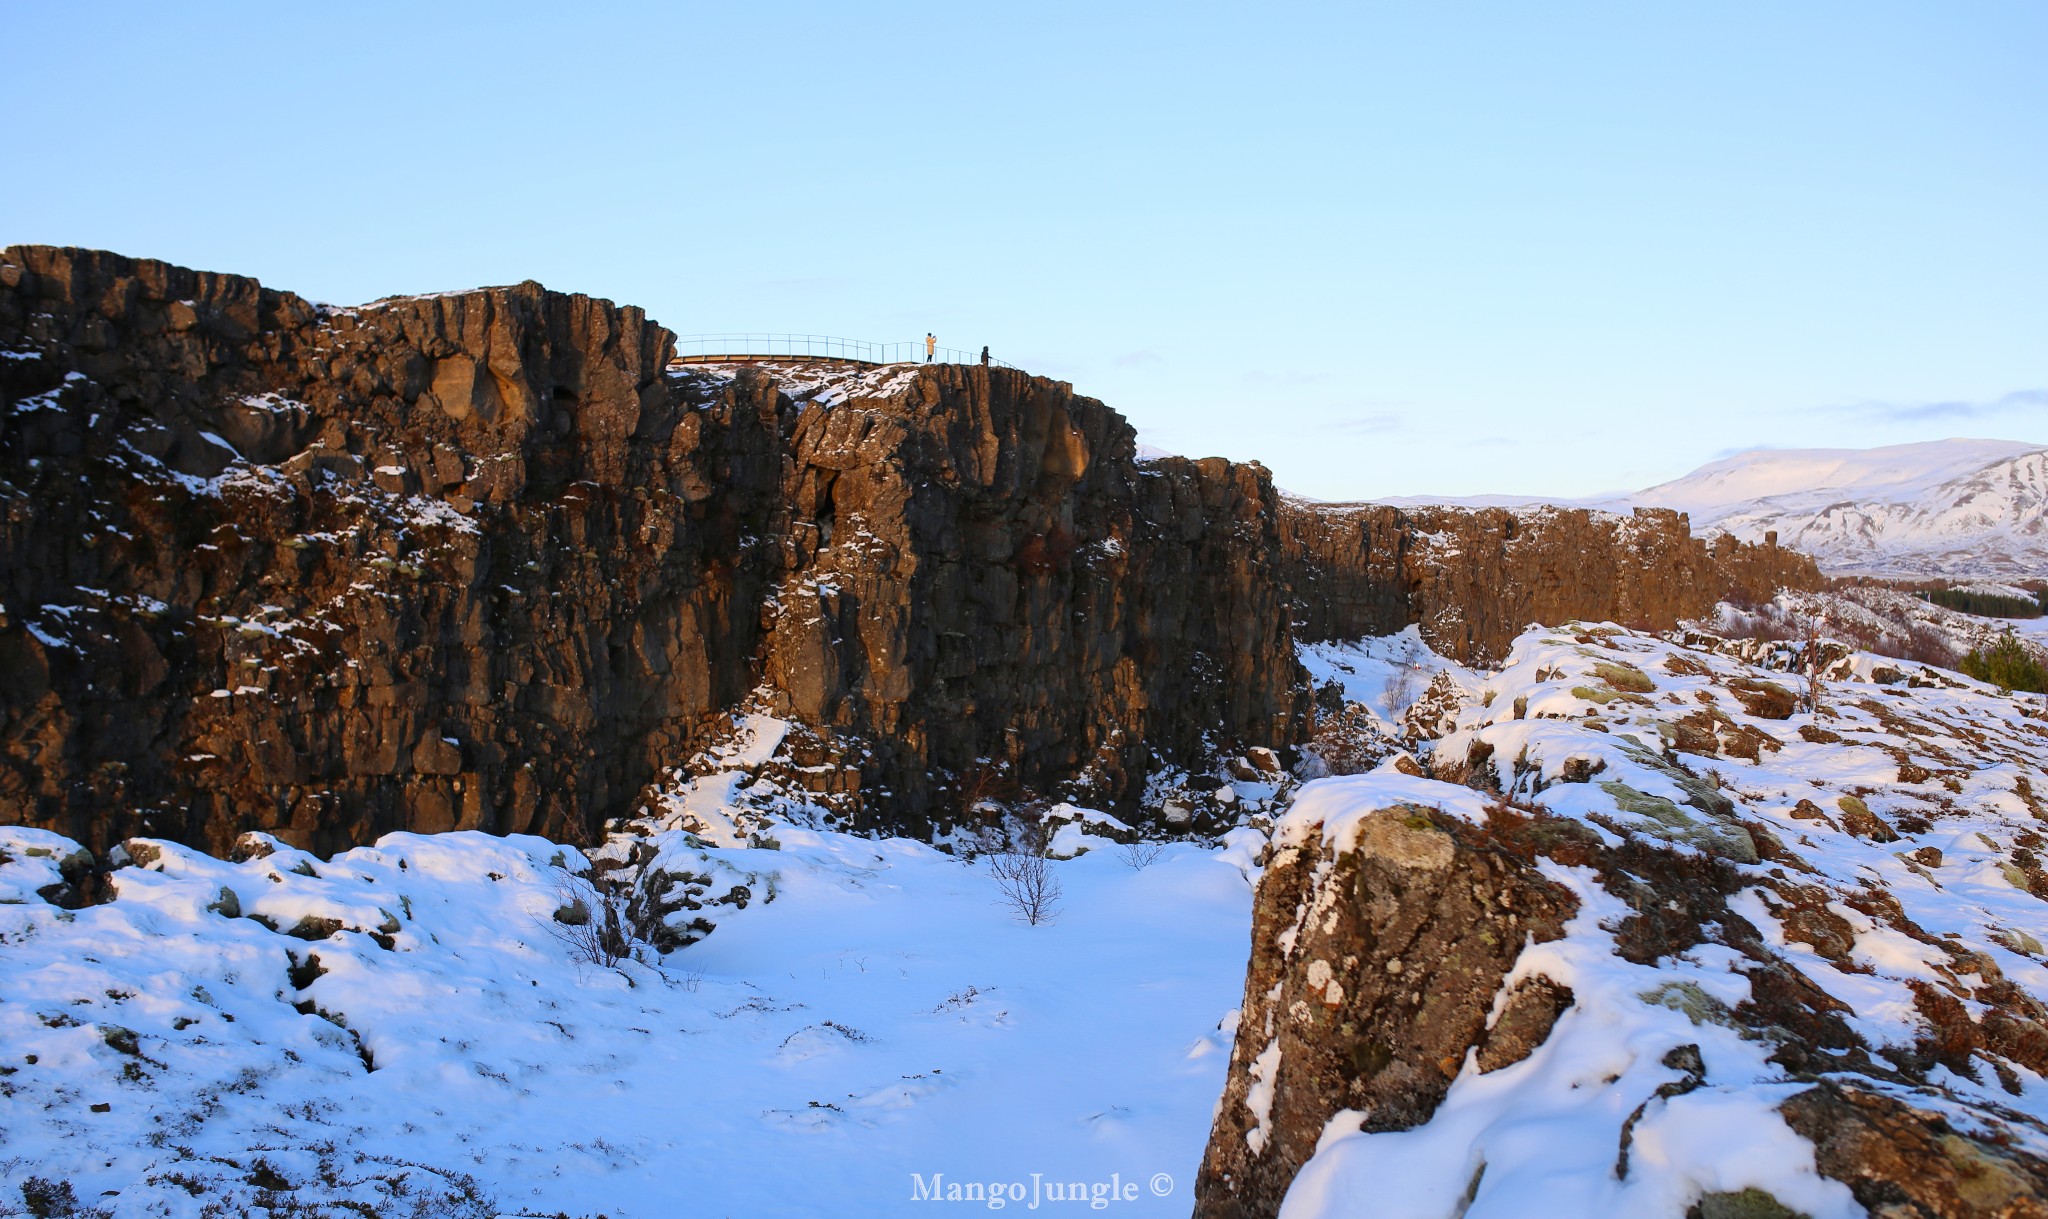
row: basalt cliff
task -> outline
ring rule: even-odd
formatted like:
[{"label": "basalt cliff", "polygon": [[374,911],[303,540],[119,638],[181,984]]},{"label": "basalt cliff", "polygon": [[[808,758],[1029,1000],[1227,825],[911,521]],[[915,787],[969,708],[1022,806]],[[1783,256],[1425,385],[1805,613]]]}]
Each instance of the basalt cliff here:
[{"label": "basalt cliff", "polygon": [[1696,538],[1684,513],[1643,507],[1628,515],[1544,506],[1513,510],[1316,503],[1283,498],[1279,516],[1285,569],[1295,600],[1297,637],[1307,643],[1388,634],[1418,622],[1435,651],[1465,662],[1496,663],[1527,625],[1583,620],[1665,629],[1677,621],[1708,616],[1721,598],[1766,599],[1778,589],[1818,589],[1823,580],[1810,557],[1778,546],[1774,535],[1752,544],[1725,534]]},{"label": "basalt cliff", "polygon": [[674,365],[672,336],[635,309],[527,284],[334,308],[240,278],[86,250],[14,246],[0,262],[0,820],[55,829],[98,848],[143,833],[224,851],[248,829],[326,852],[396,829],[534,832],[576,842],[641,806],[663,775],[757,708],[800,726],[781,745],[787,775],[838,803],[851,827],[933,831],[982,791],[1028,791],[1129,808],[1162,768],[1202,769],[1224,751],[1299,743],[1315,713],[1294,643],[1421,624],[1447,654],[1497,655],[1526,621],[1595,616],[1667,627],[1731,588],[1812,582],[1812,564],[1775,548],[1698,543],[1680,516],[1325,509],[1283,501],[1258,464],[1136,456],[1132,428],[1104,404],[1016,370],[952,367]]}]

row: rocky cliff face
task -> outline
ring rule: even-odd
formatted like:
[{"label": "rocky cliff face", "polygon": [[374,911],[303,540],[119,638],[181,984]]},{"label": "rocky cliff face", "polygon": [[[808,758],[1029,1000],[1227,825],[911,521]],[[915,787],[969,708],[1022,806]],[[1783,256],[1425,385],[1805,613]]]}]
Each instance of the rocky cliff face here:
[{"label": "rocky cliff face", "polygon": [[1176,458],[1139,462],[1128,423],[1066,385],[999,368],[670,365],[671,336],[634,309],[523,285],[331,309],[244,279],[88,251],[22,246],[0,256],[0,818],[49,827],[98,846],[141,832],[222,848],[253,828],[327,851],[394,829],[530,831],[573,840],[641,807],[665,771],[754,709],[797,722],[782,772],[864,825],[921,831],[952,818],[974,793],[1024,791],[1127,806],[1159,763],[1201,768],[1224,750],[1299,742],[1308,717],[1293,643],[1425,625],[1440,648],[1461,658],[1494,655],[1523,623],[1586,616],[1661,624],[1704,611],[1727,586],[1808,581],[1812,565],[1771,548],[1704,545],[1674,516],[1341,509],[1282,503],[1260,466]]},{"label": "rocky cliff face", "polygon": [[139,832],[225,849],[244,830],[267,830],[323,852],[394,829],[532,831],[574,841],[635,806],[652,780],[752,704],[818,728],[793,771],[821,770],[858,819],[912,830],[941,815],[975,771],[1046,792],[1064,784],[1109,804],[1133,796],[1156,759],[1192,763],[1210,745],[1293,740],[1304,710],[1289,638],[1271,485],[1261,468],[1214,461],[1135,464],[1129,425],[1066,386],[1004,370],[925,368],[840,377],[830,388],[751,368],[670,372],[671,336],[634,309],[523,285],[333,309],[241,279],[87,251],[26,247],[0,252],[0,759],[0,819],[54,828],[98,847]]},{"label": "rocky cliff face", "polygon": [[655,763],[682,746],[697,722],[747,691],[762,599],[777,576],[781,420],[773,387],[751,382],[713,400],[693,400],[665,380],[667,335],[635,310],[528,285],[330,310],[241,279],[83,251],[25,248],[0,254],[0,392],[10,404],[0,441],[7,518],[1,539],[0,816],[104,842],[144,832],[223,848],[245,829],[276,830],[311,848],[330,850],[393,829],[530,831],[572,837],[632,798]]},{"label": "rocky cliff face", "polygon": [[857,735],[874,754],[868,769],[898,813],[945,815],[967,785],[998,785],[1115,803],[1139,791],[1154,757],[1190,764],[1224,747],[1294,741],[1306,711],[1288,629],[1271,483],[1263,469],[1218,460],[1134,462],[1134,432],[1118,414],[1062,384],[1003,370],[942,366],[916,369],[712,368],[684,378],[716,394],[725,377],[776,376],[791,394],[789,438],[785,447],[781,579],[765,611],[763,702],[771,713]]},{"label": "rocky cliff face", "polygon": [[1818,589],[1822,579],[1810,558],[1775,546],[1694,537],[1684,513],[1640,508],[1630,516],[1552,507],[1514,510],[1319,504],[1288,499],[1281,507],[1280,530],[1287,574],[1296,596],[1296,633],[1305,643],[1391,633],[1416,622],[1437,651],[1463,661],[1494,661],[1529,622],[1552,624],[1578,619],[1668,629],[1681,620],[1709,615],[1718,600],[1731,595],[1767,597],[1779,588]]}]

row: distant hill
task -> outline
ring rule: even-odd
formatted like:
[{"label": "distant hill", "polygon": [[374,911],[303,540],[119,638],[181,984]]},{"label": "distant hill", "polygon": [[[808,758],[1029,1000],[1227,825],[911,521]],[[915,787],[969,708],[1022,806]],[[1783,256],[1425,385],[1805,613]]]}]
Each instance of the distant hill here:
[{"label": "distant hill", "polygon": [[2016,578],[2048,576],[2048,445],[2007,440],[1951,439],[1868,449],[1754,449],[1708,464],[1681,478],[1631,494],[1566,499],[1531,496],[1398,497],[1375,501],[1401,506],[1519,507],[1542,503],[1625,512],[1633,507],[1663,507],[1687,512],[1696,532],[1727,532],[1752,543],[1775,531],[1781,544],[1811,554],[1828,574]]},{"label": "distant hill", "polygon": [[1705,466],[1686,476],[1628,497],[1633,504],[1676,508],[1691,513],[1695,529],[1724,530],[1749,541],[1775,530],[1781,543],[1812,554],[1828,571],[1903,575],[2048,576],[2048,446],[2017,441],[1952,439],[1869,449],[1752,450]]}]

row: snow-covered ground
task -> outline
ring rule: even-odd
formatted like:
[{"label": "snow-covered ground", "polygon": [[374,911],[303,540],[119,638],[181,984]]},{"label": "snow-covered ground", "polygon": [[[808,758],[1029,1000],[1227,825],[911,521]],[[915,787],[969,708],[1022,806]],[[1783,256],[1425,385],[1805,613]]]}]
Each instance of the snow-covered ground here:
[{"label": "snow-covered ground", "polygon": [[[1700,625],[1715,633],[1736,637],[1769,636],[1794,639],[1811,620],[1822,619],[1825,632],[1889,656],[1932,662],[1955,663],[1971,651],[1993,647],[2010,631],[2048,660],[2048,618],[2006,619],[1963,613],[1884,585],[1842,585],[1824,592],[1781,592],[1769,603],[1748,610],[1721,602],[1713,618]],[[2012,588],[2009,592],[2031,597],[2027,590]],[[2000,589],[1999,585],[1972,585],[1979,588]]]},{"label": "snow-covered ground", "polygon": [[1334,681],[1342,688],[1346,700],[1366,706],[1386,731],[1397,732],[1403,715],[1440,674],[1470,673],[1433,652],[1422,639],[1419,627],[1411,625],[1397,634],[1354,641],[1306,644],[1298,647],[1298,655],[1316,687]]},{"label": "snow-covered ground", "polygon": [[[0,827],[0,1210],[33,1178],[69,1182],[81,1204],[121,1215],[915,1215],[999,1185],[1009,1207],[1114,1186],[1122,1213],[1183,1215],[1223,1082],[1244,981],[1259,834],[1239,829],[1223,851],[1175,844],[1141,868],[1103,836],[1126,826],[1070,808],[1053,871],[1064,890],[1054,922],[1026,926],[1002,903],[988,868],[913,841],[865,839],[766,820],[721,772],[687,784],[665,812],[592,854],[606,860],[637,849],[672,875],[697,877],[703,939],[611,969],[579,958],[554,913],[573,903],[584,856],[536,837],[394,835],[326,861],[269,841],[269,854],[230,864],[167,843],[135,842],[106,902],[71,911],[46,902],[73,844],[45,831]],[[1370,734],[1408,746],[1445,779],[1474,757],[1478,783],[1617,842],[1627,833],[1734,860],[1751,885],[1727,901],[1779,958],[1842,1006],[1845,1025],[1883,1062],[1920,1053],[1926,987],[1984,1014],[1993,981],[2048,998],[2038,846],[2048,744],[2038,702],[1874,655],[1839,660],[1822,713],[1780,705],[1798,681],[1745,662],[1742,645],[1692,648],[1608,626],[1530,631],[1499,671],[1465,669],[1431,653],[1416,633],[1301,650],[1316,685],[1336,682]],[[1295,1219],[1679,1215],[1703,1192],[1759,1188],[1817,1219],[1860,1213],[1772,1108],[1795,1089],[1767,1037],[1728,1015],[1749,1000],[1754,956],[1712,939],[1664,960],[1624,959],[1615,936],[1628,911],[1591,870],[1543,861],[1542,872],[1580,902],[1563,938],[1526,948],[1513,978],[1541,973],[1571,988],[1574,1005],[1526,1061],[1481,1075],[1468,1060],[1433,1119],[1407,1132],[1359,1133],[1356,1114],[1334,1118],[1286,1204]],[[1417,776],[1408,759],[1303,785],[1273,829],[1280,841],[1341,837],[1366,813],[1405,801],[1484,821],[1487,798],[1470,786]],[[2048,1078],[2023,1063],[1985,1057],[1977,1076],[1940,1064],[1901,1092],[1976,1129],[1995,1109],[2014,1144],[2048,1151]],[[724,761],[760,766],[783,726],[746,717]],[[1676,1095],[1669,1052],[1696,1044],[1703,1080]],[[1634,1167],[1625,1182],[1610,1170],[1623,1123],[1632,1121]],[[1841,928],[1841,944],[1812,943],[1818,922]]]},{"label": "snow-covered ground", "polygon": [[40,901],[70,843],[40,830],[0,831],[0,1200],[12,1202],[28,1177],[71,1181],[78,1200],[129,1215],[241,1214],[284,1205],[359,1201],[390,1215],[431,1214],[784,1215],[929,1213],[914,1190],[974,1183],[1136,1183],[1123,1213],[1183,1215],[1228,1056],[1227,1020],[1242,987],[1251,891],[1244,855],[1176,845],[1141,870],[1104,848],[1054,866],[1065,893],[1053,924],[1024,926],[1001,903],[987,869],[916,844],[783,828],[778,849],[704,848],[676,835],[662,847],[748,888],[746,907],[714,906],[716,931],[650,966],[579,964],[550,929],[576,852],[532,837],[394,835],[326,862],[289,848],[236,865],[159,843],[113,875],[116,900],[72,912]]},{"label": "snow-covered ground", "polygon": [[[1526,947],[1508,982],[1540,974],[1571,988],[1573,1005],[1526,1061],[1485,1074],[1468,1057],[1432,1120],[1411,1130],[1361,1134],[1359,1112],[1338,1112],[1286,1199],[1289,1219],[1437,1219],[1681,1215],[1703,1194],[1760,1190],[1813,1219],[1864,1214],[1842,1184],[1817,1176],[1813,1149],[1774,1110],[1807,1086],[1774,1057],[1785,1034],[1730,1015],[1750,1001],[1758,951],[1774,956],[1822,991],[1877,1069],[1849,1077],[2038,1154],[2048,1153],[2048,1060],[2016,1061],[1994,1039],[1929,1067],[1929,1011],[1952,995],[1971,1020],[2037,1015],[2048,996],[2048,885],[2035,854],[2048,813],[2048,733],[2038,696],[2011,696],[1952,675],[1858,653],[1835,663],[1819,714],[1793,705],[1798,681],[1720,654],[1606,627],[1529,631],[1498,672],[1435,664],[1461,695],[1446,736],[1417,747],[1453,765],[1473,757],[1476,785],[1596,830],[1611,846],[1630,833],[1731,860],[1749,884],[1726,903],[1762,937],[1759,949],[1725,933],[1649,963],[1620,951],[1616,934],[1632,911],[1593,870],[1539,859],[1540,871],[1579,900],[1563,939]],[[1379,808],[1425,805],[1482,825],[1493,800],[1470,787],[1412,775],[1390,763],[1371,773],[1308,783],[1273,832],[1275,842],[1324,840],[1340,855],[1364,818]],[[1312,663],[1375,690],[1400,645],[1374,641],[1318,648]],[[1674,1067],[1676,1049],[1697,1046],[1698,1078]],[[1613,1166],[1631,1120],[1632,1164],[1624,1178]],[[1855,1048],[1827,1050],[1852,1072]]]}]

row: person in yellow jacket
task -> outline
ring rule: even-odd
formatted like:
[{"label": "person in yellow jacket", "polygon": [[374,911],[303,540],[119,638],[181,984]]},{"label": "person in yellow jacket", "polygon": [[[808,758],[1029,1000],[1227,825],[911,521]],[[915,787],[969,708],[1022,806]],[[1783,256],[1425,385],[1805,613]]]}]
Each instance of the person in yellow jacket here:
[{"label": "person in yellow jacket", "polygon": [[934,361],[936,344],[935,334],[928,332],[925,339],[925,362],[929,363]]}]

